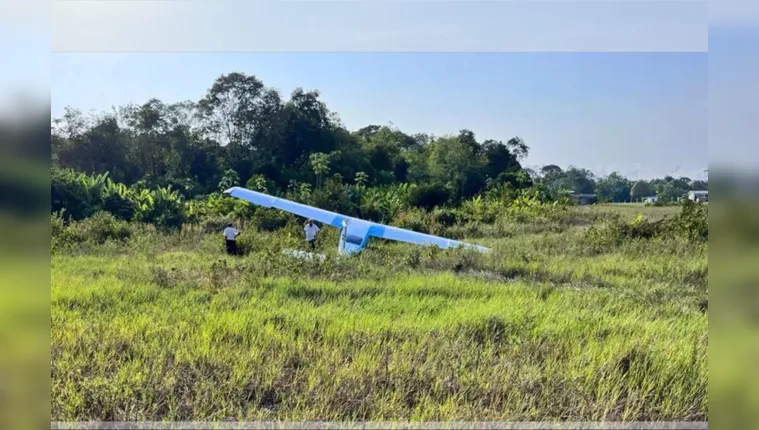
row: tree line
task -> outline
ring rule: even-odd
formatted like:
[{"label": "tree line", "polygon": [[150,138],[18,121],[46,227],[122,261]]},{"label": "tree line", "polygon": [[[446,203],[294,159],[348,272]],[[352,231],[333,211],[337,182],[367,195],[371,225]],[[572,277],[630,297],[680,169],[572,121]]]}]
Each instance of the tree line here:
[{"label": "tree line", "polygon": [[398,188],[404,184],[414,184],[414,202],[423,207],[454,206],[494,189],[522,190],[537,187],[557,196],[565,192],[596,193],[600,201],[621,202],[656,195],[665,200],[675,199],[693,189],[707,189],[707,182],[669,177],[647,181],[633,181],[617,173],[598,178],[586,169],[548,165],[538,169],[527,169],[522,165],[531,148],[517,135],[506,140],[479,140],[471,130],[463,129],[454,135],[408,134],[391,125],[370,125],[350,132],[320,98],[319,92],[296,89],[286,98],[254,76],[241,73],[230,73],[218,77],[200,100],[172,103],[152,99],[140,105],[131,104],[88,116],[69,106],[62,117],[53,120],[51,146],[54,180],[74,180],[69,171],[95,176],[107,173],[110,181],[138,190],[169,189],[185,199],[195,199],[214,194],[229,186],[238,185],[278,194],[343,186],[345,190]]}]

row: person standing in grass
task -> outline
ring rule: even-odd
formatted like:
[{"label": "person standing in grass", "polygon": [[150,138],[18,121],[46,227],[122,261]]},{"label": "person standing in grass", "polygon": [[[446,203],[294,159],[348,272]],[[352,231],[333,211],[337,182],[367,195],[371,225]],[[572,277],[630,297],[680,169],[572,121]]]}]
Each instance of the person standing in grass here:
[{"label": "person standing in grass", "polygon": [[237,253],[236,238],[242,233],[235,228],[232,223],[229,223],[227,227],[224,229],[223,234],[225,239],[226,247],[226,252],[231,255],[236,255]]},{"label": "person standing in grass", "polygon": [[313,220],[309,219],[306,224],[304,228],[306,239],[312,250],[316,249],[315,242],[316,244],[316,238],[319,231],[319,227],[314,224]]}]

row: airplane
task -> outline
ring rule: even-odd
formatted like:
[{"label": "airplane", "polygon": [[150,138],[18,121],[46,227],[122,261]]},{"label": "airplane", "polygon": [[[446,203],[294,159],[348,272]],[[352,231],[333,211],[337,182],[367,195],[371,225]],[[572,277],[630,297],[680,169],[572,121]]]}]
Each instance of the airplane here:
[{"label": "airplane", "polygon": [[347,256],[356,255],[363,251],[368,245],[370,238],[374,237],[426,246],[436,246],[443,249],[455,248],[459,247],[473,249],[483,253],[490,252],[489,248],[395,227],[355,218],[277,197],[240,187],[231,187],[223,192],[232,196],[266,208],[275,208],[337,228],[341,230],[338,248],[339,255]]}]

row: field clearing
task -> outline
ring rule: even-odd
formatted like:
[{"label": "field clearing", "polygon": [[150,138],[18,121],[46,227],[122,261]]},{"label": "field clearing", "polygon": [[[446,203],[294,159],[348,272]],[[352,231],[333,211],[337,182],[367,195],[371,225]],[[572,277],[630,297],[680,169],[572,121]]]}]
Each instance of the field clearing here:
[{"label": "field clearing", "polygon": [[581,209],[593,213],[615,213],[627,217],[634,217],[640,214],[651,219],[660,219],[666,216],[670,216],[676,214],[679,210],[679,206],[647,206],[642,203],[613,203],[609,204],[603,204],[583,206]]},{"label": "field clearing", "polygon": [[[223,255],[219,234],[194,233],[163,235],[148,231],[133,235],[127,242],[90,243],[54,252],[52,259],[52,421],[127,420],[410,420],[440,421],[599,420],[707,420],[708,246],[672,239],[631,240],[618,246],[597,247],[585,241],[585,225],[542,225],[536,222],[501,226],[504,235],[471,240],[494,248],[488,255],[426,249],[377,242],[355,260],[335,258],[336,238],[328,230],[320,245],[328,256],[326,262],[305,263],[282,256],[280,250],[295,243],[285,233],[246,233],[254,245],[252,254],[235,258]],[[600,205],[579,211],[620,211],[632,217],[640,211],[653,218],[671,208]]]}]

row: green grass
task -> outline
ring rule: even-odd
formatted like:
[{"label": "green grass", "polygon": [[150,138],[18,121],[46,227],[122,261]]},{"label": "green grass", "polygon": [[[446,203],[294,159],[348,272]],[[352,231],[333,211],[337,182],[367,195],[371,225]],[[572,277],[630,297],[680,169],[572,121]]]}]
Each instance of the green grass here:
[{"label": "green grass", "polygon": [[335,257],[336,232],[326,230],[321,245],[328,258],[324,263],[304,263],[280,255],[281,248],[301,245],[286,233],[245,233],[254,253],[237,259],[224,255],[218,235],[137,233],[126,242],[88,243],[56,250],[52,258],[52,420],[57,421],[118,420],[422,420],[426,421],[615,420],[707,420],[707,245],[674,240],[631,241],[617,247],[597,247],[583,239],[586,225],[568,221],[560,226],[514,223],[498,228],[507,234],[475,240],[493,248],[489,255],[434,250],[377,242],[354,260]]},{"label": "green grass", "polygon": [[675,215],[679,210],[679,206],[648,206],[642,203],[615,203],[611,204],[604,204],[583,206],[581,210],[589,211],[595,213],[615,213],[627,217],[634,217],[641,214],[651,219],[659,219],[665,216]]}]

